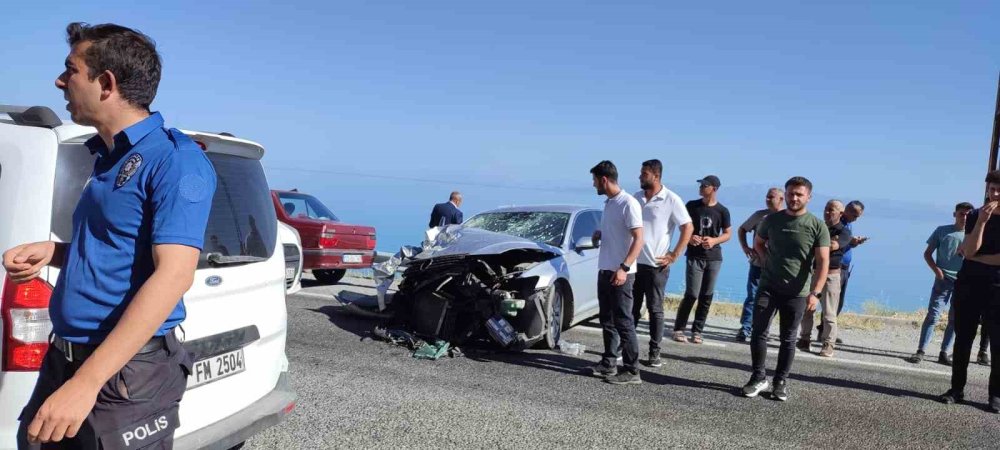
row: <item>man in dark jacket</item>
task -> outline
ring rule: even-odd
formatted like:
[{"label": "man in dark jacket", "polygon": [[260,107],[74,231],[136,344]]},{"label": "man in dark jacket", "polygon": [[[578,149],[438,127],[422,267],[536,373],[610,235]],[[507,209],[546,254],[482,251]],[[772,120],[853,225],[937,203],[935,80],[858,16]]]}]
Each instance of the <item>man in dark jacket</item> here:
[{"label": "man in dark jacket", "polygon": [[463,214],[459,208],[463,200],[460,192],[455,191],[450,194],[450,198],[448,202],[436,204],[432,211],[429,223],[429,228],[454,224],[461,224],[463,221]]}]

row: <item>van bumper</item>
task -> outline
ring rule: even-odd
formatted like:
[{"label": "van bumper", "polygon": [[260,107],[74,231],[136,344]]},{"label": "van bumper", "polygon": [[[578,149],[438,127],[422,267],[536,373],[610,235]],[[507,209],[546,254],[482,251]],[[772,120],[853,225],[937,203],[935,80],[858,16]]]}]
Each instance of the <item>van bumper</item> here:
[{"label": "van bumper", "polygon": [[291,386],[288,372],[282,372],[276,384],[275,389],[257,401],[240,411],[213,424],[178,438],[174,442],[174,449],[217,449],[226,450],[244,442],[257,433],[280,422],[291,412],[295,405],[296,395]]}]

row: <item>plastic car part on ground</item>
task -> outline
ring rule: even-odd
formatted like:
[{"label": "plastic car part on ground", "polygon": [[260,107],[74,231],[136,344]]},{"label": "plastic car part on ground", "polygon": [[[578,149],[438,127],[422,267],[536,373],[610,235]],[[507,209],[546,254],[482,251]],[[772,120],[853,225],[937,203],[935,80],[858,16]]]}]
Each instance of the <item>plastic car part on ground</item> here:
[{"label": "plastic car part on ground", "polygon": [[436,360],[444,356],[457,357],[463,356],[458,347],[452,347],[447,341],[439,340],[428,342],[421,339],[406,331],[394,329],[388,329],[381,327],[376,327],[373,331],[374,336],[382,340],[406,347],[413,350],[413,358],[421,359]]},{"label": "plastic car part on ground", "polygon": [[[524,272],[559,255],[558,251],[550,246],[482,230],[450,226],[428,230],[421,247],[408,246],[386,261],[373,266],[378,287],[378,306],[380,310],[391,309],[395,318],[393,327],[403,329],[430,340],[443,340],[455,346],[479,337],[491,338],[505,348],[524,349],[545,337],[553,314],[549,304],[555,292],[552,287],[536,288],[538,277],[520,277]],[[399,289],[390,299],[387,294],[399,268],[406,267]]]}]

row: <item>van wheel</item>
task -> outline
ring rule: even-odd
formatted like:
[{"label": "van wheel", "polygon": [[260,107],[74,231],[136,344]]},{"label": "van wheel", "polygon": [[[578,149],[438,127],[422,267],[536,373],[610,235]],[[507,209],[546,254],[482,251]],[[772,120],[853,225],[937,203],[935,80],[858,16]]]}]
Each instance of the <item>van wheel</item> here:
[{"label": "van wheel", "polygon": [[332,285],[337,283],[346,275],[346,269],[338,269],[336,270],[313,270],[312,272],[317,281],[322,284]]}]

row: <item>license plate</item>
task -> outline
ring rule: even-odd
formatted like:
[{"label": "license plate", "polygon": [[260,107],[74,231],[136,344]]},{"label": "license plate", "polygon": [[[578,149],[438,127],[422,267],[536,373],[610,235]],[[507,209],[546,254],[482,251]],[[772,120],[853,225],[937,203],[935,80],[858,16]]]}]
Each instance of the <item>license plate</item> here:
[{"label": "license plate", "polygon": [[212,382],[243,372],[246,369],[243,349],[239,349],[231,352],[197,361],[193,367],[193,373],[191,374],[188,389],[191,389]]},{"label": "license plate", "polygon": [[291,267],[285,269],[285,278],[290,280],[294,278],[296,269]]},{"label": "license plate", "polygon": [[361,263],[362,261],[362,255],[356,254],[349,254],[343,256],[343,262],[346,263]]}]

